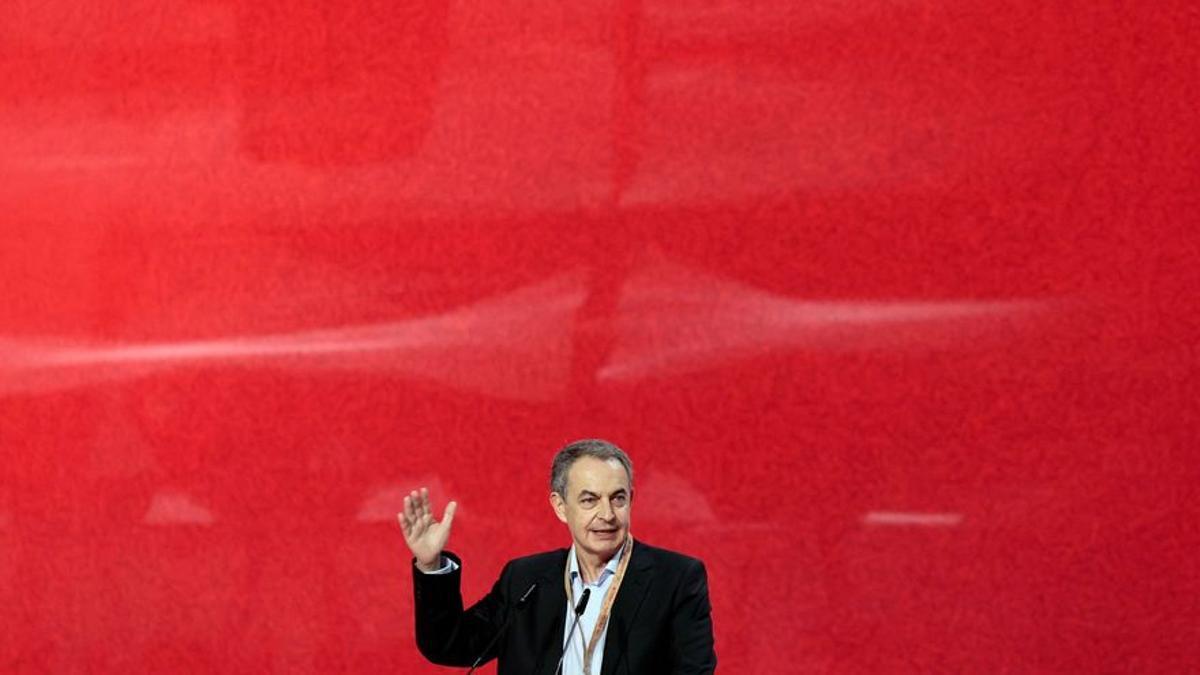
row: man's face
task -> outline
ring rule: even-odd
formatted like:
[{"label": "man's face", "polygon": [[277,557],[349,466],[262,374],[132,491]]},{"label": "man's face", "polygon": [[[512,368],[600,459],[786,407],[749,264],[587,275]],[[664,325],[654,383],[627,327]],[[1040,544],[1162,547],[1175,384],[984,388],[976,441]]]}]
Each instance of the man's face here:
[{"label": "man's face", "polygon": [[625,541],[629,528],[632,494],[629,478],[622,464],[616,459],[605,460],[587,456],[577,459],[570,467],[567,474],[566,494],[551,493],[551,501],[560,520],[567,524],[577,548],[605,560],[611,558]]}]

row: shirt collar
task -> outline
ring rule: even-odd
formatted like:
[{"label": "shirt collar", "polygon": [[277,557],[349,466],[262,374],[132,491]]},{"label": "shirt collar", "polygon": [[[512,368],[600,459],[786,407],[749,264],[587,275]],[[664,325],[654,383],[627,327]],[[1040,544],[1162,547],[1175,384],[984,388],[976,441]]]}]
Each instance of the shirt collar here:
[{"label": "shirt collar", "polygon": [[[621,559],[625,551],[626,546],[623,544],[605,566],[596,582],[598,584],[602,583],[616,573]],[[578,560],[575,546],[573,543],[569,555],[569,571],[572,580],[579,578],[582,580],[579,570]]]}]

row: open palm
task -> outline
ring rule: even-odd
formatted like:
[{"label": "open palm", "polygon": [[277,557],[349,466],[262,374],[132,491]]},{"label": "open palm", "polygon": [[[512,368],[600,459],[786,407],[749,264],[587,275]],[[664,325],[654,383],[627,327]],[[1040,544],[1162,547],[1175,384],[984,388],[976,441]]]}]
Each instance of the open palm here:
[{"label": "open palm", "polygon": [[448,539],[457,505],[454,501],[448,502],[441,522],[435,519],[427,488],[422,488],[419,492],[414,491],[404,499],[404,510],[398,516],[406,543],[422,568],[428,570],[436,569],[440,564],[441,554]]}]

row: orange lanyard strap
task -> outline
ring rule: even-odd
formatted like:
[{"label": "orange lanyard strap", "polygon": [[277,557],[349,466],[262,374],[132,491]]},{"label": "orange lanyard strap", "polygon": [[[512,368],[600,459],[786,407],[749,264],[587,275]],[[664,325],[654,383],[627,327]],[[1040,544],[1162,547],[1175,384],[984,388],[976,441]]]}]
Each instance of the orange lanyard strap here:
[{"label": "orange lanyard strap", "polygon": [[[631,535],[627,535],[626,541],[623,546],[622,555],[612,582],[605,595],[600,615],[594,627],[590,642],[584,647],[584,674],[590,674],[592,659],[600,638],[608,621],[610,613],[630,560],[633,540]],[[571,611],[576,607],[573,592],[573,586],[570,579],[570,558],[568,558],[564,574],[564,584]]]}]

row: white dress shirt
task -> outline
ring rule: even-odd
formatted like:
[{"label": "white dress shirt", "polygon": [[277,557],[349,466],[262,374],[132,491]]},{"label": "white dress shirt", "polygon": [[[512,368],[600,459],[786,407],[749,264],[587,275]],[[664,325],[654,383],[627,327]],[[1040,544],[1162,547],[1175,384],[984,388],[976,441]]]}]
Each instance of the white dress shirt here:
[{"label": "white dress shirt", "polygon": [[[608,562],[596,582],[585,584],[579,571],[578,559],[573,545],[569,555],[569,568],[575,601],[577,604],[585,587],[591,589],[591,597],[570,641],[566,646],[563,664],[562,675],[600,675],[608,627],[607,623],[600,635],[592,658],[590,671],[584,672],[584,649],[591,638],[603,606],[605,596],[612,584],[625,548],[621,547],[613,558]],[[564,642],[574,620],[574,610],[568,598],[563,637]]]}]

